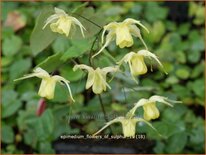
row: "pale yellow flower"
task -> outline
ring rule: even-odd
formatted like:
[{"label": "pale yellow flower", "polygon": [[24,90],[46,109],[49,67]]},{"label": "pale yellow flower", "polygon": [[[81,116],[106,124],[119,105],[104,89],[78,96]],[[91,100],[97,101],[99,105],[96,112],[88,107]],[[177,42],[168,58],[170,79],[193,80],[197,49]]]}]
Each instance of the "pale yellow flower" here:
[{"label": "pale yellow flower", "polygon": [[[94,136],[98,134],[103,130],[109,126],[114,123],[120,122],[122,125],[124,137],[134,137],[135,135],[136,122],[143,122],[147,124],[161,136],[163,136],[162,135],[158,133],[156,129],[148,122],[149,120],[158,118],[159,116],[159,111],[156,106],[156,102],[160,102],[172,107],[174,106],[169,103],[169,102],[174,103],[182,103],[179,101],[174,101],[162,96],[161,96],[156,95],[152,96],[148,99],[141,99],[136,103],[135,104],[133,108],[127,113],[125,117],[118,117],[106,123],[107,124],[103,127],[92,136]],[[135,116],[135,111],[138,110],[136,109],[140,107],[143,106],[144,112],[144,119],[142,118],[133,117]]]},{"label": "pale yellow flower", "polygon": [[132,116],[133,116],[137,108],[141,107],[142,105],[144,112],[144,119],[148,121],[152,119],[156,119],[159,118],[160,114],[160,113],[157,107],[156,106],[156,102],[160,102],[165,104],[171,107],[173,107],[173,105],[168,102],[175,103],[181,103],[181,101],[177,101],[171,100],[167,98],[162,96],[155,95],[153,96],[152,96],[148,99],[140,99],[130,111],[130,112],[127,113]]},{"label": "pale yellow flower", "polygon": [[70,16],[66,13],[65,12],[64,10],[56,8],[54,8],[55,12],[55,14],[54,14],[47,18],[47,19],[44,26],[43,25],[43,30],[49,23],[50,25],[50,27],[53,32],[55,32],[66,35],[68,38],[72,25],[74,28],[75,24],[79,26],[82,34],[84,38],[84,34],[83,30],[85,30],[85,29],[81,23],[74,17]]},{"label": "pale yellow flower", "polygon": [[74,101],[74,99],[73,99],[70,87],[68,83],[69,83],[69,81],[60,76],[57,75],[51,76],[46,71],[39,67],[35,69],[34,69],[33,73],[26,75],[23,77],[15,80],[15,81],[20,80],[21,80],[33,77],[37,77],[42,79],[38,94],[39,96],[44,97],[48,99],[52,99],[54,98],[54,94],[56,83],[57,82],[63,83],[66,84],[67,87],[69,91],[72,101]]},{"label": "pale yellow flower", "polygon": [[161,63],[158,59],[156,55],[152,53],[147,50],[141,50],[136,53],[135,52],[131,52],[125,55],[118,63],[120,65],[124,62],[129,64],[130,71],[132,76],[135,76],[145,74],[147,71],[147,67],[144,61],[144,57],[147,57],[151,59],[152,58],[157,61],[158,64],[162,67],[163,67]]},{"label": "pale yellow flower", "polygon": [[118,69],[118,67],[107,67],[100,69],[99,67],[95,69],[92,68],[92,67],[82,64],[78,65],[75,65],[73,69],[75,72],[78,69],[84,69],[88,71],[88,77],[86,85],[86,89],[89,89],[92,85],[92,89],[95,94],[100,94],[104,91],[106,91],[106,87],[109,87],[107,88],[111,89],[109,85],[106,81],[106,77],[107,73],[112,72],[116,72]]},{"label": "pale yellow flower", "polygon": [[124,22],[112,22],[105,26],[102,34],[102,44],[104,41],[104,36],[107,30],[108,32],[108,33],[106,37],[106,41],[102,48],[94,55],[93,54],[92,58],[96,56],[102,52],[109,44],[112,41],[116,39],[116,45],[120,47],[121,48],[127,47],[131,47],[133,44],[133,40],[132,36],[140,38],[140,39],[146,48],[147,50],[147,47],[141,35],[140,30],[135,24],[139,25],[142,27],[149,33],[148,29],[138,21],[130,18],[128,18],[123,21]]},{"label": "pale yellow flower", "polygon": [[157,130],[151,125],[153,124],[151,124],[145,120],[141,118],[131,117],[133,118],[122,117],[118,117],[114,119],[106,123],[107,124],[94,134],[92,135],[94,136],[98,134],[103,130],[109,126],[114,123],[119,123],[119,121],[122,125],[124,138],[125,137],[129,137],[133,138],[135,137],[136,127],[136,123],[139,122],[143,122],[145,123],[155,130]]}]

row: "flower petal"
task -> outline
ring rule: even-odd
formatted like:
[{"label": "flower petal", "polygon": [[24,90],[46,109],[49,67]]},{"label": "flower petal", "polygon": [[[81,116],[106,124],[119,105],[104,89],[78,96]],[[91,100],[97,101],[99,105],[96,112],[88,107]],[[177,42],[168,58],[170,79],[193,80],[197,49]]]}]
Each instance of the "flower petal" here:
[{"label": "flower petal", "polygon": [[137,26],[133,25],[129,25],[130,33],[136,37],[138,37],[141,41],[145,47],[147,50],[148,48],[142,37],[141,32],[140,34],[140,30]]},{"label": "flower petal", "polygon": [[132,19],[133,18],[128,18],[123,21],[123,22],[127,24],[128,25],[134,24],[138,24],[139,25],[147,31],[148,34],[149,32],[149,31],[143,24],[142,25],[140,21]]},{"label": "flower petal", "polygon": [[133,45],[133,39],[131,34],[130,33],[129,27],[123,23],[120,23],[117,27],[115,31],[116,35],[116,46],[117,44],[120,48],[129,47]]},{"label": "flower petal", "polygon": [[71,18],[65,17],[60,17],[57,22],[51,24],[50,27],[53,32],[57,32],[61,34],[65,34],[68,38],[68,34],[69,35],[72,23],[73,22],[69,19]]},{"label": "flower petal", "polygon": [[84,69],[88,71],[89,72],[93,71],[95,70],[91,67],[83,64],[78,64],[80,65],[76,65],[73,67],[73,71],[76,71],[78,69]]},{"label": "flower petal", "polygon": [[74,17],[69,16],[69,17],[75,24],[79,26],[83,37],[85,37],[83,30],[87,30],[85,28],[81,23],[81,22]]},{"label": "flower petal", "polygon": [[137,52],[139,55],[143,55],[143,56],[152,58],[156,60],[161,67],[163,67],[163,66],[159,60],[158,59],[156,55],[152,53],[147,50],[141,50]]},{"label": "flower petal", "polygon": [[143,122],[147,124],[149,126],[161,136],[162,136],[152,124],[142,118],[133,118],[138,122]]},{"label": "flower petal", "polygon": [[[151,97],[148,99],[152,102],[160,102],[172,107],[174,106],[169,103],[170,102],[173,103],[183,103],[181,101],[177,101],[171,100],[166,97],[155,95]],[[168,103],[167,101],[168,101],[169,101]]]},{"label": "flower petal", "polygon": [[144,98],[140,99],[137,103],[135,103],[133,108],[126,114],[126,117],[129,118],[133,117],[137,108],[142,106],[148,103],[148,99],[145,99]]},{"label": "flower petal", "polygon": [[110,72],[115,72],[119,70],[119,66],[114,66],[116,67],[106,67],[101,70],[105,73],[103,74],[106,74]]},{"label": "flower petal", "polygon": [[56,81],[51,77],[46,78],[42,79],[38,93],[39,96],[44,97],[48,99],[52,99],[54,98],[54,94],[56,83]]},{"label": "flower petal", "polygon": [[106,91],[106,87],[107,85],[110,89],[110,87],[107,83],[106,80],[106,75],[103,74],[101,69],[97,68],[95,71],[95,76],[94,83],[92,89],[95,94],[99,94],[102,93],[103,90]]},{"label": "flower petal", "polygon": [[108,46],[110,42],[114,40],[115,34],[115,33],[111,31],[111,32],[108,33],[106,37],[106,41],[104,45],[102,47],[97,53],[92,56],[92,58],[96,57],[98,55]]},{"label": "flower petal", "polygon": [[134,139],[135,135],[136,127],[136,121],[137,123],[136,119],[130,118],[132,119],[130,119],[125,118],[121,120],[123,131],[124,137],[133,137]]},{"label": "flower petal", "polygon": [[140,55],[137,54],[133,56],[129,62],[130,66],[131,74],[134,76],[145,74],[147,71],[147,67],[144,61],[144,57]]},{"label": "flower petal", "polygon": [[47,72],[41,68],[39,67],[33,70],[33,72],[35,72],[27,75],[24,75],[24,77],[13,80],[16,81],[21,80],[33,77],[35,77],[35,76],[39,78],[47,78],[51,76],[47,73],[49,72]]},{"label": "flower petal", "polygon": [[[106,75],[107,73],[102,70],[105,68],[102,69],[97,68],[96,71],[96,73],[97,71],[99,75],[102,75],[100,77],[104,85],[104,90],[106,90],[106,85],[110,90],[111,88],[107,82],[106,81]],[[108,71],[109,71],[109,67],[108,69],[105,70]],[[108,67],[104,67],[106,68]]]},{"label": "flower petal", "polygon": [[45,24],[42,29],[45,29],[46,26],[51,23],[55,20],[61,17],[62,16],[68,16],[65,12],[64,10],[54,7],[56,8],[54,8],[55,14],[52,15],[48,17],[45,23]]},{"label": "flower petal", "polygon": [[158,108],[157,110],[156,104],[157,103],[154,102],[150,103],[143,105],[144,115],[144,119],[148,121],[152,119],[157,119],[158,118],[160,114]]},{"label": "flower petal", "polygon": [[57,81],[57,82],[61,82],[61,81],[65,83],[67,87],[71,98],[74,103],[75,101],[73,98],[70,87],[68,83],[71,83],[69,81],[62,77],[57,75],[51,77]]},{"label": "flower petal", "polygon": [[90,71],[89,73],[88,71],[88,76],[86,84],[86,89],[89,89],[94,83],[95,78],[95,74],[94,71]]},{"label": "flower petal", "polygon": [[133,56],[137,54],[135,52],[131,52],[127,54],[126,54],[121,60],[116,63],[120,65],[124,62],[126,62],[126,63],[130,61]]},{"label": "flower petal", "polygon": [[66,13],[63,9],[60,9],[56,7],[53,9],[55,10],[55,14],[63,15],[67,16],[65,15],[69,15],[67,14]]},{"label": "flower petal", "polygon": [[[104,26],[104,28],[101,39],[102,39],[102,43],[104,43],[104,35],[106,31],[111,31],[115,31],[116,26],[117,28],[118,23],[116,22],[112,22],[108,24],[109,25]],[[108,32],[110,33],[112,32]]]},{"label": "flower petal", "polygon": [[124,117],[118,117],[106,123],[106,125],[100,129],[100,130],[93,134],[93,136],[97,135],[98,134],[102,131],[109,126],[114,123],[121,122],[122,119],[123,121]]},{"label": "flower petal", "polygon": [[60,17],[60,15],[54,14],[50,16],[50,18],[49,16],[45,22],[45,24],[42,29],[46,29],[45,28],[48,24],[52,23],[52,22]]}]

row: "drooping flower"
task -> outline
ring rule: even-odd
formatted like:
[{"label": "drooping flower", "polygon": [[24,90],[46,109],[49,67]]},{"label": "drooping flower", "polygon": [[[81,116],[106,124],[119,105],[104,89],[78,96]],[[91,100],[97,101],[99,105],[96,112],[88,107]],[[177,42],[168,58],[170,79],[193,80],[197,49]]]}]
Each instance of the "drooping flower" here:
[{"label": "drooping flower", "polygon": [[102,44],[104,41],[104,36],[107,30],[108,31],[109,31],[107,35],[106,36],[106,41],[102,48],[94,55],[93,54],[92,58],[96,56],[101,53],[104,49],[105,48],[109,45],[110,42],[116,39],[116,45],[120,47],[121,48],[127,47],[131,47],[133,44],[133,40],[132,36],[140,38],[140,39],[146,48],[147,50],[147,47],[141,35],[140,30],[135,24],[139,25],[142,27],[149,33],[148,29],[142,24],[138,21],[131,18],[127,18],[122,22],[112,22],[105,26],[102,34]]},{"label": "drooping flower", "polygon": [[79,20],[78,20],[74,17],[70,16],[63,10],[55,7],[54,10],[55,10],[55,14],[54,14],[47,18],[47,19],[44,26],[43,25],[43,30],[49,23],[50,25],[50,27],[53,32],[55,32],[66,35],[68,37],[72,26],[78,25],[79,26],[83,37],[84,37],[84,33],[83,30],[85,30],[85,29],[82,24],[81,24]]},{"label": "drooping flower", "polygon": [[73,102],[74,102],[74,99],[73,99],[70,87],[68,83],[69,83],[69,81],[62,77],[57,75],[51,76],[46,71],[39,67],[35,69],[34,69],[33,73],[26,75],[23,77],[15,80],[15,81],[20,80],[21,80],[33,77],[37,77],[42,79],[40,87],[38,93],[39,96],[44,97],[48,99],[52,99],[54,98],[54,94],[56,83],[58,82],[66,84],[67,87],[69,91],[70,96]]},{"label": "drooping flower", "polygon": [[145,120],[141,118],[131,117],[133,118],[122,117],[118,117],[106,123],[106,125],[100,129],[100,130],[93,134],[93,136],[97,135],[98,134],[106,128],[111,125],[111,124],[120,122],[122,124],[123,132],[124,137],[129,137],[133,138],[135,137],[136,125],[137,122],[143,122],[150,126],[152,129],[157,130],[151,125],[153,124],[151,124]]},{"label": "drooping flower", "polygon": [[95,69],[92,68],[92,67],[82,64],[78,65],[75,65],[73,69],[75,72],[78,69],[84,69],[88,71],[88,78],[86,84],[86,89],[89,89],[92,85],[92,89],[95,94],[100,94],[104,91],[106,91],[106,87],[109,87],[107,88],[111,89],[109,85],[106,81],[106,77],[107,73],[112,72],[116,72],[118,69],[118,67],[107,67],[100,69],[99,67]]},{"label": "drooping flower", "polygon": [[[169,102],[176,103],[181,103],[181,101],[177,101],[171,100],[167,98],[162,96],[161,96],[156,95],[152,96],[148,99],[141,99],[136,103],[135,104],[133,108],[128,112],[127,113],[125,117],[121,116],[122,117],[118,117],[106,123],[107,124],[94,134],[92,135],[94,136],[96,135],[112,124],[115,123],[120,122],[122,125],[124,137],[134,137],[135,135],[135,130],[137,121],[138,122],[143,122],[147,124],[161,136],[163,136],[162,135],[158,133],[156,129],[152,126],[152,124],[148,122],[149,120],[158,118],[159,116],[159,111],[156,106],[155,104],[156,102],[160,102],[172,107],[174,106],[169,103]],[[136,109],[140,107],[143,106],[144,112],[144,119],[135,117],[135,111],[138,110]]]},{"label": "drooping flower", "polygon": [[181,103],[181,101],[177,101],[171,100],[167,98],[162,96],[155,95],[153,96],[152,96],[148,99],[140,99],[130,111],[130,112],[127,113],[132,116],[133,116],[137,108],[142,106],[144,111],[144,119],[148,121],[152,119],[156,119],[159,118],[160,114],[160,113],[157,107],[156,106],[156,102],[160,102],[165,104],[171,107],[172,107],[174,106],[169,103],[169,102],[174,103]]},{"label": "drooping flower", "polygon": [[125,55],[117,64],[121,65],[124,62],[129,64],[130,71],[132,76],[135,76],[145,74],[147,71],[147,67],[144,61],[144,57],[147,57],[151,59],[152,58],[157,61],[158,64],[162,67],[163,67],[161,63],[158,59],[156,55],[152,53],[147,50],[141,50],[136,53],[135,52],[131,52]]}]

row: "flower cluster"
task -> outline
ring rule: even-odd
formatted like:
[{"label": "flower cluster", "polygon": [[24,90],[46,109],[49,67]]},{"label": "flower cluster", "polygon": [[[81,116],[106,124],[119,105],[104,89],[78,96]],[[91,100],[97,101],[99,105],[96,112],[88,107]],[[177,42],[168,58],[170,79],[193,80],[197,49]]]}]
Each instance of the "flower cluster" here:
[{"label": "flower cluster", "polygon": [[[169,100],[168,98],[161,96],[153,95],[155,96],[152,96],[148,99],[143,99],[145,98],[140,99],[137,103],[135,103],[133,108],[124,116],[118,117],[106,123],[107,124],[94,134],[92,135],[94,136],[99,133],[106,128],[111,125],[111,124],[120,122],[122,124],[123,132],[124,137],[135,137],[136,125],[137,122],[143,122],[150,126],[150,127],[156,131],[157,131],[152,125],[152,124],[148,122],[149,120],[153,119],[157,119],[160,115],[158,108],[156,106],[156,102],[160,102],[172,107],[174,106],[169,103],[169,102],[176,103],[180,103],[179,101]],[[144,119],[135,117],[135,112],[139,107],[143,107],[144,113]]]},{"label": "flower cluster", "polygon": [[[100,94],[108,88],[111,89],[106,79],[107,74],[113,72],[120,72],[120,66],[124,63],[128,63],[131,75],[133,77],[147,73],[147,67],[144,61],[145,57],[146,58],[154,59],[162,68],[163,66],[155,54],[151,53],[148,49],[142,37],[141,32],[139,26],[141,27],[149,33],[149,30],[139,21],[131,18],[127,18],[122,22],[112,22],[108,24],[103,27],[102,38],[102,43],[103,45],[99,51],[91,57],[93,58],[100,54],[112,41],[116,40],[116,45],[121,48],[130,47],[134,44],[133,36],[139,38],[143,44],[145,48],[136,52],[132,51],[126,54],[121,60],[116,63],[116,66],[101,68],[87,65],[83,64],[78,64],[73,67],[73,71],[79,69],[88,71],[88,76],[86,84],[86,89],[92,87],[92,91],[96,94]],[[114,123],[118,122],[122,123],[124,137],[134,137],[135,133],[136,123],[141,121],[147,124],[155,130],[156,130],[148,121],[153,119],[157,119],[160,115],[160,113],[156,106],[156,102],[160,102],[173,107],[169,102],[175,102],[164,97],[155,95],[147,99],[140,99],[128,113],[123,117],[118,117],[106,123],[104,127],[94,134],[94,136],[110,125]],[[65,84],[67,87],[71,98],[73,102],[74,102],[68,80],[58,75],[51,75],[41,68],[37,67],[39,68],[34,69],[33,73],[26,75],[23,77],[15,80],[21,80],[33,77],[37,77],[42,79],[38,94],[43,98],[52,99],[54,98],[54,94],[56,83],[59,82]],[[62,34],[68,37],[73,28],[77,25],[79,26],[83,37],[84,37],[84,30],[86,30],[79,20],[74,17],[70,16],[61,9],[55,8],[55,14],[48,17],[43,28],[44,29],[49,25],[52,32]],[[135,112],[139,107],[143,107],[144,113],[144,119],[135,117]],[[106,39],[104,39],[105,34],[107,30]]]}]

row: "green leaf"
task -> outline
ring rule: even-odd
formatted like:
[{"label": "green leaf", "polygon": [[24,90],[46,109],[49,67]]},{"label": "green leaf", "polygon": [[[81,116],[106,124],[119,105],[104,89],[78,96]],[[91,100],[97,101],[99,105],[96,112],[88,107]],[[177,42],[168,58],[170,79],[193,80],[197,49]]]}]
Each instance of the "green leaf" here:
[{"label": "green leaf", "polygon": [[193,63],[197,63],[200,59],[201,57],[201,53],[197,51],[191,51],[193,52],[190,51],[189,55],[188,53],[188,58],[189,62]]},{"label": "green leaf", "polygon": [[10,65],[13,60],[13,58],[11,57],[2,57],[1,60],[2,67],[4,67]]},{"label": "green leaf", "polygon": [[[176,122],[181,119],[183,115],[187,112],[188,109],[187,108],[184,104],[175,104],[173,108],[170,108],[170,107],[166,109],[162,112],[162,120],[173,122]],[[174,114],[175,112],[175,116]]]},{"label": "green leaf", "polygon": [[143,6],[138,5],[140,4],[134,3],[134,5],[131,9],[131,12],[135,14],[140,14],[143,8],[141,7]]},{"label": "green leaf", "polygon": [[7,105],[2,107],[3,111],[2,109],[2,118],[6,118],[11,116],[11,115],[15,114],[22,105],[22,102],[18,100],[16,100]]},{"label": "green leaf", "polygon": [[203,79],[198,79],[194,81],[192,85],[192,89],[196,95],[202,98],[203,100],[204,96],[205,89],[204,84],[204,79],[202,78]]},{"label": "green leaf", "polygon": [[203,147],[201,148],[204,148],[204,145],[201,143],[204,143],[204,132],[205,134],[204,129],[204,120],[201,118],[195,118],[195,122],[194,120],[192,131],[191,130],[192,134],[190,136],[190,140],[193,145],[195,144],[199,144]]},{"label": "green leaf", "polygon": [[164,35],[165,31],[165,27],[164,23],[160,21],[156,21],[153,26],[152,31],[151,29],[151,34],[148,36],[150,40],[150,36],[151,38],[152,42],[156,43],[159,42],[163,35]]},{"label": "green leaf", "polygon": [[170,76],[166,79],[166,83],[171,84],[177,84],[179,82],[178,78],[177,78],[174,76]]},{"label": "green leaf", "polygon": [[44,25],[46,20],[50,15],[54,13],[53,9],[49,7],[50,8],[45,8],[38,17],[36,23],[36,24],[31,35],[30,40],[30,46],[32,50],[33,55],[36,55],[42,51],[52,43],[57,36],[54,32],[51,31],[49,26],[47,26],[44,30],[42,29]]},{"label": "green leaf", "polygon": [[167,30],[172,31],[176,31],[177,27],[176,23],[169,20],[167,20],[165,21],[165,25],[167,29]]},{"label": "green leaf", "polygon": [[91,44],[91,40],[85,39],[83,40],[73,40],[71,41],[72,45],[63,55],[61,58],[64,62],[65,61],[70,58],[73,58],[81,56],[83,54],[89,50],[91,45],[90,42]]},{"label": "green leaf", "polygon": [[4,56],[12,57],[13,56],[18,52],[19,52],[20,49],[22,45],[22,41],[20,37],[18,36],[14,36],[13,34],[10,38],[6,38],[3,42],[2,48]]},{"label": "green leaf", "polygon": [[191,91],[190,90],[185,88],[185,86],[179,85],[172,85],[172,91],[176,94],[181,98],[187,97],[192,95]]},{"label": "green leaf", "polygon": [[[23,80],[25,81],[21,81],[21,83],[17,85],[17,89],[16,87],[17,92],[19,92],[19,94],[23,94],[23,95],[28,92],[31,91],[36,91],[35,86],[33,80],[32,82],[29,80]],[[36,92],[35,92],[36,94],[38,93]]]},{"label": "green leaf", "polygon": [[187,35],[189,32],[190,24],[188,23],[184,24],[182,24],[178,27],[178,31],[180,35]]},{"label": "green leaf", "polygon": [[22,103],[20,100],[17,100],[17,93],[15,91],[11,90],[4,90],[2,94],[3,98],[2,96],[2,118],[6,118],[12,115],[17,112],[17,110],[21,107]]},{"label": "green leaf", "polygon": [[51,143],[47,141],[42,141],[44,142],[40,142],[39,147],[39,149],[40,153],[45,154],[54,154],[55,152],[53,148]]},{"label": "green leaf", "polygon": [[[33,126],[33,123],[36,118],[35,111],[37,109],[30,109],[26,111],[21,110],[20,109],[19,114],[17,118],[17,122],[18,128],[20,131],[27,130],[28,130],[30,126],[31,129],[30,122]],[[32,128],[33,130],[33,127]]]},{"label": "green leaf", "polygon": [[70,42],[67,38],[63,37],[58,37],[54,42],[52,45],[52,47],[55,53],[64,52],[71,46],[70,43]]},{"label": "green leaf", "polygon": [[193,43],[191,45],[191,50],[195,52],[196,51],[204,51],[205,46],[204,42],[204,38],[202,37],[198,37],[198,39],[193,41]]},{"label": "green leaf", "polygon": [[194,69],[192,71],[191,77],[193,78],[197,78],[199,76],[204,73],[204,68],[205,68],[203,60],[200,64],[196,65]]},{"label": "green leaf", "polygon": [[187,143],[187,133],[183,132],[179,132],[181,133],[178,133],[174,135],[167,140],[168,143],[166,149],[167,153],[181,153]]},{"label": "green leaf", "polygon": [[57,67],[64,63],[64,61],[62,61],[61,56],[62,58],[62,53],[55,53],[57,54],[52,54],[54,55],[50,56],[42,62],[36,66],[39,67],[40,67],[44,69],[48,72],[52,72],[57,69],[59,68]]},{"label": "green leaf", "polygon": [[194,2],[190,2],[189,5],[189,16],[191,16],[195,15],[196,12],[198,8],[198,5]]},{"label": "green leaf", "polygon": [[37,136],[34,136],[34,131],[35,133],[34,129],[33,129],[29,128],[31,129],[26,130],[23,134],[24,143],[28,145],[33,147],[34,149],[36,147],[38,139],[37,140]]},{"label": "green leaf", "polygon": [[126,10],[124,7],[117,5],[116,7],[115,5],[109,8],[105,11],[105,15],[110,16],[115,16],[123,14],[127,11]]},{"label": "green leaf", "polygon": [[175,122],[165,121],[157,121],[159,122],[154,122],[153,125],[157,130],[159,134],[160,134],[164,137],[161,137],[157,134],[157,132],[152,129],[148,127],[147,128],[148,132],[146,133],[148,133],[148,137],[158,139],[165,137],[163,138],[167,138],[166,139],[176,134],[177,133],[179,133],[185,131],[185,126],[184,122],[179,121],[174,123]]},{"label": "green leaf", "polygon": [[72,13],[75,13],[81,11],[82,9],[86,9],[85,8],[88,4],[88,2],[84,2],[84,3],[79,5],[72,10]]},{"label": "green leaf", "polygon": [[177,69],[175,73],[176,73],[177,77],[179,77],[181,79],[186,79],[190,76],[190,72],[189,68],[184,68],[186,67]]},{"label": "green leaf", "polygon": [[13,90],[3,90],[2,93],[2,101],[3,107],[5,105],[9,105],[11,103],[16,100],[18,94],[16,94],[18,93]]},{"label": "green leaf", "polygon": [[41,122],[43,126],[44,130],[47,134],[51,134],[53,132],[54,126],[54,121],[53,114],[51,109],[47,109],[43,114],[40,119],[41,119]]},{"label": "green leaf", "polygon": [[98,131],[98,126],[100,125],[96,125],[100,123],[95,121],[91,121],[86,125],[85,125],[83,129],[86,133],[91,134],[96,133],[94,132]]},{"label": "green leaf", "polygon": [[2,36],[0,37],[5,38],[10,38],[14,35],[14,31],[12,27],[4,27],[2,30]]},{"label": "green leaf", "polygon": [[126,111],[126,110],[125,106],[122,105],[118,103],[113,103],[111,106],[114,111]]},{"label": "green leaf", "polygon": [[65,78],[70,81],[77,81],[83,78],[84,76],[85,78],[85,75],[83,71],[81,70],[79,70],[73,71],[73,67],[69,65],[67,66],[61,67],[60,70],[61,75]]},{"label": "green leaf", "polygon": [[145,12],[144,15],[148,21],[153,22],[157,21],[158,20],[162,20],[166,18],[168,13],[168,9],[160,6],[158,3],[152,2],[150,2],[146,4]]},{"label": "green leaf", "polygon": [[182,51],[177,52],[175,53],[176,55],[177,60],[181,63],[186,63],[186,56],[184,52]]},{"label": "green leaf", "polygon": [[10,80],[13,80],[19,77],[20,75],[21,77],[23,73],[24,74],[30,69],[31,65],[31,59],[29,58],[25,59],[16,60],[12,65],[11,65],[9,73],[10,77]]},{"label": "green leaf", "polygon": [[58,137],[64,134],[77,134],[79,133],[79,129],[77,128],[71,128],[69,124],[68,124],[70,112],[71,112],[71,109],[70,109],[72,105],[68,105],[68,104],[66,105],[61,105],[55,106],[54,110],[53,108],[54,117],[55,121],[53,122],[55,123],[54,128],[53,138],[55,139],[60,138]]},{"label": "green leaf", "polygon": [[13,143],[14,141],[14,133],[12,127],[5,124],[2,124],[1,135],[1,141],[4,143]]},{"label": "green leaf", "polygon": [[54,120],[52,112],[50,109],[47,109],[40,118],[37,118],[30,122],[34,128],[38,139],[41,140],[45,140],[50,137],[51,137],[54,127]]},{"label": "green leaf", "polygon": [[60,103],[64,102],[68,102],[69,98],[70,100],[70,96],[68,91],[69,90],[65,88],[67,87],[57,84],[55,89],[55,93],[54,97],[53,102],[60,102]]},{"label": "green leaf", "polygon": [[154,152],[157,154],[164,153],[165,144],[163,142],[159,141],[157,141],[156,146],[154,148]]},{"label": "green leaf", "polygon": [[205,20],[205,11],[204,13],[205,9],[203,5],[203,7],[200,6],[196,11],[196,17],[193,21],[195,25],[199,25],[204,24]]}]

